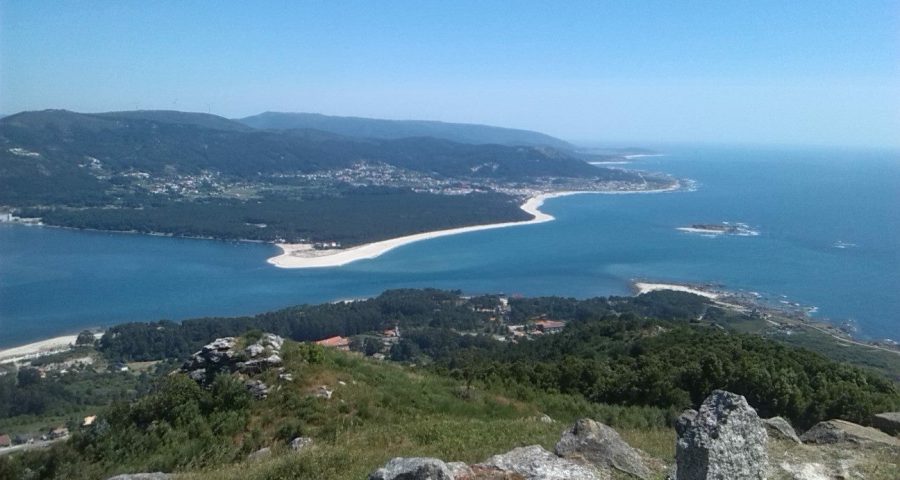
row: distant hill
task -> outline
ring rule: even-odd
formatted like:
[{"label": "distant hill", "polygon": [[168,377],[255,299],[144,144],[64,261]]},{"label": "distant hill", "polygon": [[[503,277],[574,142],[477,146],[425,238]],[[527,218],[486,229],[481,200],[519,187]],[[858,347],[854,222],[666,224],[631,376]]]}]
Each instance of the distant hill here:
[{"label": "distant hill", "polygon": [[449,123],[435,121],[374,119],[368,118],[332,116],[310,113],[265,112],[261,114],[236,120],[253,128],[280,130],[303,128],[315,129],[353,137],[388,139],[396,139],[414,137],[434,137],[461,143],[536,146],[546,146],[571,151],[574,147],[570,144],[557,138],[537,132],[531,131],[473,124]]},{"label": "distant hill", "polygon": [[[545,147],[464,144],[437,138],[375,139],[356,139],[314,129],[297,129],[281,131],[258,130],[215,115],[167,111],[143,111],[82,114],[60,109],[21,113],[0,119],[0,177],[16,166],[31,171],[43,164],[45,171],[68,170],[91,158],[96,159],[113,172],[130,169],[155,172],[173,168],[185,172],[214,169],[226,174],[248,176],[264,173],[302,171],[308,172],[345,167],[362,160],[382,162],[418,171],[446,176],[512,179],[540,176],[591,177],[602,176],[604,172],[562,151]],[[15,154],[9,149],[23,149],[37,155],[29,157]]]}]

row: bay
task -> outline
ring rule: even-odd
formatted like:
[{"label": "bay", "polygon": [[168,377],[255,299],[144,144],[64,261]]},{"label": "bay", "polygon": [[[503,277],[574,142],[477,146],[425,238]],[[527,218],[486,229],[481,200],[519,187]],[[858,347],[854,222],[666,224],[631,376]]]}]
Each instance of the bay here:
[{"label": "bay", "polygon": [[[729,147],[661,146],[666,156],[637,158],[630,168],[664,172],[697,181],[697,190],[660,194],[616,195],[581,195],[549,199],[542,209],[558,218],[553,222],[450,236],[404,246],[375,259],[329,269],[281,270],[264,262],[279,251],[272,245],[95,232],[0,224],[0,346],[9,346],[84,329],[132,321],[250,314],[301,303],[313,303],[371,296],[390,288],[425,287],[460,289],[468,293],[503,292],[507,294],[589,296],[630,294],[633,279],[720,284],[729,289],[753,291],[818,308],[817,315],[839,321],[855,319],[864,338],[899,338],[900,332],[900,155],[897,151]],[[725,221],[746,223],[760,232],[760,236],[705,236],[680,232],[676,227]]]}]

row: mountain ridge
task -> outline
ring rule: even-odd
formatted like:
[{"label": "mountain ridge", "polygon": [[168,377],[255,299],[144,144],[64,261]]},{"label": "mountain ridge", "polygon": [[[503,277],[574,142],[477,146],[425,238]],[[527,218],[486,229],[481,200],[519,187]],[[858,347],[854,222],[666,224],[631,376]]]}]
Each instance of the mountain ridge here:
[{"label": "mountain ridge", "polygon": [[296,112],[279,112],[267,111],[259,114],[234,120],[246,125],[261,129],[283,130],[297,128],[311,128],[354,137],[392,139],[415,137],[429,137],[442,138],[461,143],[536,146],[548,146],[565,150],[574,150],[574,146],[565,141],[540,132],[478,124],[422,120],[396,120],[349,116],[333,116],[316,113]]}]

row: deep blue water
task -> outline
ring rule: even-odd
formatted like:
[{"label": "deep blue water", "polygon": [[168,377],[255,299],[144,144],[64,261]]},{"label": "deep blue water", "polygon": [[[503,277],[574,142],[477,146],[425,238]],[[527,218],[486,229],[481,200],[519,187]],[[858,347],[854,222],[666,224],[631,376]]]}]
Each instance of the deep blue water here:
[{"label": "deep blue water", "polygon": [[[281,270],[264,263],[278,249],[268,245],[76,231],[0,224],[0,347],[93,327],[131,321],[248,314],[300,303],[312,303],[374,295],[388,288],[429,286],[460,289],[468,293],[495,292],[530,295],[553,294],[580,297],[629,293],[632,278],[719,283],[728,288],[755,291],[819,308],[819,317],[856,320],[864,337],[900,339],[900,153],[883,151],[690,148],[667,148],[667,156],[640,159],[632,167],[669,173],[698,181],[697,191],[647,195],[580,195],[549,200],[543,209],[557,217],[555,222],[446,237],[401,247],[378,258],[331,269]],[[745,222],[762,232],[758,237],[707,237],[679,232],[675,227],[720,221]],[[849,249],[834,248],[836,240],[856,244]]]}]

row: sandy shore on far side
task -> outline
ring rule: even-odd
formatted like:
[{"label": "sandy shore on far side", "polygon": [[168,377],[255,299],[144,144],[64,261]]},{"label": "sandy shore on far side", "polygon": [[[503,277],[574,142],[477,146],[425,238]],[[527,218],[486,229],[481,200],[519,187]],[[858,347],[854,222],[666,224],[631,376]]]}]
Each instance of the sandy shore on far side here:
[{"label": "sandy shore on far side", "polygon": [[636,282],[634,285],[638,295],[655,291],[674,291],[690,293],[712,299],[716,299],[721,296],[718,294],[696,288],[689,287],[684,285],[659,283]]},{"label": "sandy shore on far side", "polygon": [[24,345],[3,350],[0,350],[0,363],[10,363],[67,350],[76,342],[77,335],[68,335],[48,339]]},{"label": "sandy shore on far side", "polygon": [[446,236],[492,229],[541,223],[552,221],[554,217],[539,210],[546,199],[579,194],[614,194],[659,193],[677,190],[681,186],[677,183],[671,187],[656,190],[614,191],[575,191],[544,193],[529,198],[520,208],[534,217],[530,220],[479,225],[426,232],[371,243],[345,249],[315,249],[309,244],[275,244],[283,250],[281,254],[267,259],[268,263],[280,268],[321,268],[342,266],[358,260],[375,258],[398,247],[415,242]]}]

